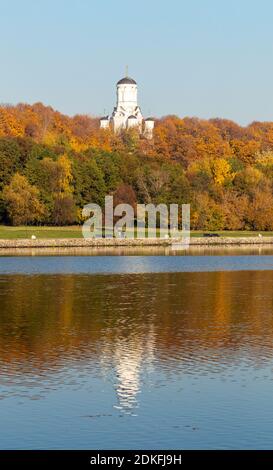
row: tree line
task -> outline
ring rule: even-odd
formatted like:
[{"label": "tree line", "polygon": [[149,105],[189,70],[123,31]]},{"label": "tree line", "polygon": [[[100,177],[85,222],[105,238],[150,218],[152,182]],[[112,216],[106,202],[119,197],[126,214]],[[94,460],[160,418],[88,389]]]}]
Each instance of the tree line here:
[{"label": "tree line", "polygon": [[133,130],[116,135],[110,130],[100,130],[97,118],[78,115],[70,118],[39,103],[32,105],[20,104],[16,106],[0,105],[0,222],[16,225],[30,224],[49,225],[68,225],[82,222],[82,207],[91,202],[103,205],[105,195],[113,194],[115,204],[128,203],[134,206],[138,203],[191,203],[191,229],[208,230],[273,230],[273,122],[255,122],[245,127],[224,119],[201,120],[196,118],[179,118],[175,116],[167,116],[156,121],[153,141],[149,141],[141,137]]}]

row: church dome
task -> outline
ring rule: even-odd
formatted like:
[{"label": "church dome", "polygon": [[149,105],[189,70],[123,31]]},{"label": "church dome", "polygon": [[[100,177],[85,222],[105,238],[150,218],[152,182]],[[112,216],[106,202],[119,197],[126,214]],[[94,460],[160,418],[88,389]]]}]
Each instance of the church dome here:
[{"label": "church dome", "polygon": [[117,82],[117,85],[125,84],[129,84],[136,85],[136,81],[133,79],[129,77],[125,77],[123,78]]},{"label": "church dome", "polygon": [[137,117],[133,115],[131,115],[127,118],[130,119],[137,119]]}]

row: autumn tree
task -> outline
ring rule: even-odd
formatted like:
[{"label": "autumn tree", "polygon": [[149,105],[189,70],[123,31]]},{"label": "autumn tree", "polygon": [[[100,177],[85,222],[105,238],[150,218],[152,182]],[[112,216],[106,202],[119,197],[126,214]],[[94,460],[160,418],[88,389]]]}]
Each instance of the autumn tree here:
[{"label": "autumn tree", "polygon": [[212,176],[214,181],[217,185],[223,185],[232,181],[235,175],[232,172],[230,163],[225,159],[221,158],[216,159],[212,160],[210,165],[211,167]]},{"label": "autumn tree", "polygon": [[[99,129],[99,118],[79,115],[69,117],[41,103],[30,105],[21,103],[15,106],[9,105],[0,105],[0,218],[3,223],[7,221],[8,200],[4,198],[15,174],[19,173],[30,187],[39,190],[38,199],[44,207],[44,213],[39,222],[49,224],[68,224],[81,221],[81,210],[86,203],[93,202],[103,205],[105,195],[112,193],[117,201],[128,200],[143,203],[192,203],[192,227],[205,230],[240,230],[252,228],[269,230],[271,213],[270,208],[273,191],[273,122],[254,122],[247,126],[241,126],[229,120],[221,119],[203,119],[173,116],[166,116],[155,121],[154,138],[150,141],[145,140],[134,130],[124,131],[118,135],[110,128],[106,130]],[[21,205],[9,204],[9,210],[16,206],[19,214]]]},{"label": "autumn tree", "polygon": [[219,230],[223,230],[225,225],[224,215],[221,206],[214,201],[208,194],[204,193],[199,193],[195,198],[192,207],[191,221],[191,225],[193,229],[202,230],[210,230],[214,231]]},{"label": "autumn tree", "polygon": [[250,166],[239,172],[235,175],[234,182],[234,186],[237,191],[242,194],[251,195],[257,188],[265,186],[267,183],[267,179],[260,170],[254,167],[250,167]]},{"label": "autumn tree", "polygon": [[51,223],[57,226],[70,225],[77,221],[77,212],[75,202],[73,198],[72,194],[66,193],[60,193],[55,195],[53,205],[51,216]]},{"label": "autumn tree", "polygon": [[247,214],[247,219],[249,224],[249,228],[253,230],[258,230],[262,231],[267,230],[273,230],[273,197],[271,191],[263,191],[257,188],[254,192],[253,197],[251,203],[248,207]]},{"label": "autumn tree", "polygon": [[121,184],[116,190],[113,194],[113,201],[114,207],[118,205],[119,204],[128,204],[134,208],[134,210],[136,209],[136,205],[137,201],[135,192],[133,188],[130,185],[126,184]]},{"label": "autumn tree", "polygon": [[16,173],[12,178],[10,184],[4,187],[3,194],[3,199],[5,203],[10,222],[14,225],[27,225],[40,222],[45,212],[45,208],[39,199],[39,191],[36,187],[29,184],[26,178],[18,173]]}]

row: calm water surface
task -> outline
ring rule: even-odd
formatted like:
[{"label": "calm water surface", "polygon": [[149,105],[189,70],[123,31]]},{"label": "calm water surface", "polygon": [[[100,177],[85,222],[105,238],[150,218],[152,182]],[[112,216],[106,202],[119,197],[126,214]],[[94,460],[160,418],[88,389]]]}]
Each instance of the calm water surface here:
[{"label": "calm water surface", "polygon": [[143,256],[137,251],[134,256],[30,256],[13,256],[9,253],[0,260],[0,448],[71,448],[75,449],[86,448],[182,448],[273,448],[273,256],[267,251],[262,253],[252,252],[223,256],[222,252],[181,256]]}]

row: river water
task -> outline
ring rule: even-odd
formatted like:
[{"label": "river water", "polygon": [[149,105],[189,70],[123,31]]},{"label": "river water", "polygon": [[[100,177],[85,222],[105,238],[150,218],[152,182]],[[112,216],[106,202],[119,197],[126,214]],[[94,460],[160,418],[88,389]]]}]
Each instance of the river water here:
[{"label": "river water", "polygon": [[273,447],[273,258],[271,250],[236,250],[194,251],[176,256],[157,250],[144,253],[139,250],[129,252],[94,252],[62,253],[50,252],[43,256],[27,252],[7,253],[0,258],[0,443],[1,449],[124,449],[128,448],[173,449],[244,449]]}]

